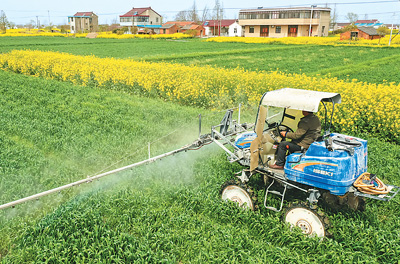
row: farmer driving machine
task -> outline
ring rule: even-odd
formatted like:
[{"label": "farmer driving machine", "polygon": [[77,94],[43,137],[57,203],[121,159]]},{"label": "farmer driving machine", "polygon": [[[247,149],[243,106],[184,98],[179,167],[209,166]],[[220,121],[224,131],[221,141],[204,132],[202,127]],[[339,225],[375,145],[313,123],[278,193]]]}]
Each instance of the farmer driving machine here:
[{"label": "farmer driving machine", "polygon": [[[230,162],[237,162],[245,168],[237,174],[237,179],[229,181],[222,186],[221,191],[222,199],[237,202],[240,206],[254,210],[257,204],[251,189],[247,184],[252,176],[258,174],[262,175],[265,185],[264,208],[277,212],[281,211],[288,192],[304,194],[304,201],[287,207],[284,214],[284,220],[292,226],[298,226],[304,234],[323,237],[329,234],[327,230],[329,220],[317,209],[317,202],[321,200],[327,205],[335,208],[348,207],[354,210],[363,210],[365,206],[364,198],[370,198],[385,201],[391,200],[399,191],[399,187],[391,185],[385,185],[374,175],[367,172],[367,141],[362,139],[341,134],[330,132],[335,105],[341,103],[341,96],[337,93],[320,92],[286,88],[265,93],[262,97],[259,105],[255,126],[238,125],[232,121],[232,111],[228,110],[217,131],[217,127],[212,127],[212,138],[221,140],[232,147],[233,152],[219,142],[214,141],[226,151]],[[308,149],[288,154],[283,170],[269,168],[274,164],[279,143],[283,140],[281,132],[286,131],[294,132],[302,116],[302,111],[317,112],[321,103],[324,107],[325,113],[325,132]],[[271,194],[279,197],[279,203],[271,204]],[[236,135],[235,139],[231,141],[231,135]],[[227,129],[232,122],[232,130]],[[249,131],[249,126],[255,129]]]},{"label": "farmer driving machine", "polygon": [[[230,163],[237,162],[244,167],[237,175],[235,179],[229,181],[222,185],[221,192],[222,199],[236,202],[242,207],[255,210],[257,206],[253,191],[248,185],[250,178],[257,174],[262,176],[265,187],[264,207],[269,210],[279,212],[283,209],[285,199],[289,193],[304,197],[302,202],[285,208],[284,220],[292,226],[299,227],[304,234],[323,237],[328,234],[327,229],[328,219],[318,212],[317,203],[321,200],[330,206],[338,208],[349,207],[355,210],[363,210],[365,205],[364,198],[370,198],[385,201],[391,200],[399,191],[399,187],[391,185],[385,185],[374,175],[367,172],[367,141],[359,138],[330,132],[335,105],[341,102],[341,94],[286,88],[265,93],[262,97],[259,106],[255,124],[240,124],[240,106],[238,121],[233,120],[233,108],[227,111],[220,124],[211,128],[211,133],[202,135],[192,143],[175,150],[132,164],[93,176],[56,188],[8,203],[0,205],[0,210],[10,207],[14,207],[18,204],[85,183],[91,182],[102,177],[156,161],[165,157],[190,150],[196,150],[203,146],[214,142],[226,152]],[[302,111],[317,112],[321,103],[324,107],[325,113],[325,132],[305,150],[288,154],[283,170],[269,168],[275,162],[278,145],[283,140],[281,131],[295,131],[302,115]],[[274,195],[279,199],[270,199]],[[330,117],[327,111],[331,111]]]}]

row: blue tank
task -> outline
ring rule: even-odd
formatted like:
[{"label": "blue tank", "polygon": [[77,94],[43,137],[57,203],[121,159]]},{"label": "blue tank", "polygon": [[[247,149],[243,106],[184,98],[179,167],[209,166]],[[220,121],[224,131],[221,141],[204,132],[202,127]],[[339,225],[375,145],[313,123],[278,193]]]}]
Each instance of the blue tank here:
[{"label": "blue tank", "polygon": [[258,135],[254,132],[248,132],[238,135],[236,139],[235,140],[235,146],[239,148],[240,149],[250,148],[251,143],[257,136]]},{"label": "blue tank", "polygon": [[367,171],[367,141],[362,139],[341,134],[331,134],[330,136],[333,141],[333,151],[329,151],[326,147],[325,141],[313,142],[305,154],[298,153],[294,153],[288,156],[285,166],[285,174],[289,180],[322,189],[328,190],[335,195],[343,195],[348,192],[350,188],[359,175]]}]

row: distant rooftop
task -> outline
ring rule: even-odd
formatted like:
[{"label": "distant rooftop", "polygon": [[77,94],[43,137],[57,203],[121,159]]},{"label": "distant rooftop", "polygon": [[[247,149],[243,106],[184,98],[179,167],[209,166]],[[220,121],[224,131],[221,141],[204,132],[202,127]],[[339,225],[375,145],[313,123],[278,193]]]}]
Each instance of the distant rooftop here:
[{"label": "distant rooftop", "polygon": [[302,11],[306,10],[323,11],[331,11],[331,8],[321,7],[298,7],[280,8],[269,8],[259,7],[256,9],[243,9],[238,12],[251,12],[270,11]]},{"label": "distant rooftop", "polygon": [[68,16],[71,17],[92,17],[90,16],[95,15],[94,12],[78,12],[73,16]]}]

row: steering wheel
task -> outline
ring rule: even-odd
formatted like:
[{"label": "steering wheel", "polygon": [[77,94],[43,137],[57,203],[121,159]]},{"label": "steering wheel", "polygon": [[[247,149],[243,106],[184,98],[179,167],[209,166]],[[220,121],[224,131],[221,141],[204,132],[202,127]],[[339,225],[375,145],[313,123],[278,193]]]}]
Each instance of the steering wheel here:
[{"label": "steering wheel", "polygon": [[285,125],[282,125],[282,124],[276,127],[279,134],[279,136],[281,136],[283,140],[285,137],[284,138],[281,134],[281,132],[294,132],[293,129],[292,129],[289,127]]}]

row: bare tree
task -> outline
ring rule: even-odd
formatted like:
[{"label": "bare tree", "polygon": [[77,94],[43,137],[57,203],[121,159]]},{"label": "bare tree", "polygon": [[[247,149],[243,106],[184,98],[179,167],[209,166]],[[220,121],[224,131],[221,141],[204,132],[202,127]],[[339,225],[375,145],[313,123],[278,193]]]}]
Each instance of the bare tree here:
[{"label": "bare tree", "polygon": [[223,19],[223,9],[222,5],[219,0],[215,0],[215,5],[213,11],[213,19],[215,20],[219,20]]},{"label": "bare tree", "polygon": [[209,19],[209,10],[207,6],[208,5],[206,5],[203,10],[202,13],[201,18],[201,22],[203,22]]},{"label": "bare tree", "polygon": [[354,13],[350,12],[348,14],[347,12],[346,19],[351,23],[355,23],[358,19],[358,15]]},{"label": "bare tree", "polygon": [[183,10],[177,13],[176,17],[175,15],[175,20],[178,21],[192,21],[196,22],[196,23],[200,21],[200,19],[197,12],[196,2],[194,0],[192,8],[188,10]]},{"label": "bare tree", "polygon": [[184,11],[179,11],[175,17],[175,21],[186,21],[190,20],[188,18],[188,11],[186,10],[182,10]]},{"label": "bare tree", "polygon": [[2,9],[0,13],[0,33],[6,33],[7,27],[9,22],[8,21],[5,13]]},{"label": "bare tree", "polygon": [[[215,5],[213,11],[213,15],[212,17],[214,21],[215,19],[214,23],[213,34],[219,36],[221,32],[221,26],[220,28],[221,20],[222,20],[224,15],[223,14],[223,8],[219,0],[215,0]],[[217,24],[218,25],[216,29],[215,24]],[[215,31],[219,30],[218,31],[218,32]]]},{"label": "bare tree", "polygon": [[35,20],[31,19],[33,20],[30,20],[30,22],[24,26],[30,30],[36,27],[36,23]]},{"label": "bare tree", "polygon": [[192,21],[197,22],[195,23],[199,22],[199,17],[197,13],[197,10],[196,3],[194,0],[191,10],[189,10],[189,20]]},{"label": "bare tree", "polygon": [[336,23],[337,25],[338,14],[336,10],[336,4],[333,10],[334,11],[329,14],[331,14],[330,19],[330,27],[333,31],[334,30]]},{"label": "bare tree", "polygon": [[11,29],[16,28],[16,24],[13,22],[9,21],[8,24],[8,28]]}]

